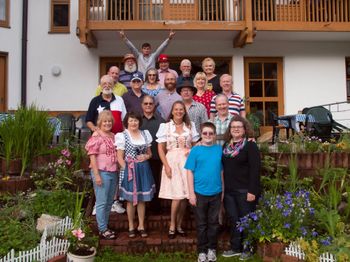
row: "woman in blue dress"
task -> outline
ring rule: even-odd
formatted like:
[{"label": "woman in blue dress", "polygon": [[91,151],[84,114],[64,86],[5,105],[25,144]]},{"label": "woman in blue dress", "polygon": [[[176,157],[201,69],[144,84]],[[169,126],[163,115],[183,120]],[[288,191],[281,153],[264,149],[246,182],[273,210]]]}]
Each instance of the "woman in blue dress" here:
[{"label": "woman in blue dress", "polygon": [[[144,227],[145,213],[145,202],[151,201],[155,192],[155,185],[154,181],[148,160],[152,157],[151,148],[152,137],[147,129],[142,131],[138,128],[142,125],[142,120],[141,116],[131,112],[127,114],[123,121],[125,127],[125,131],[121,133],[117,133],[115,137],[115,141],[117,149],[117,156],[118,162],[121,167],[121,173],[124,172],[120,191],[121,197],[127,201],[127,212],[129,227],[129,237],[134,238],[138,232],[142,238],[148,236]],[[134,223],[135,212],[137,208],[138,216],[138,226],[136,231]]]},{"label": "woman in blue dress", "polygon": [[145,77],[145,81],[143,86],[142,87],[142,91],[146,94],[151,95],[149,96],[155,97],[163,88],[163,87],[159,82],[159,77],[157,69],[153,68],[151,68],[146,72]]}]

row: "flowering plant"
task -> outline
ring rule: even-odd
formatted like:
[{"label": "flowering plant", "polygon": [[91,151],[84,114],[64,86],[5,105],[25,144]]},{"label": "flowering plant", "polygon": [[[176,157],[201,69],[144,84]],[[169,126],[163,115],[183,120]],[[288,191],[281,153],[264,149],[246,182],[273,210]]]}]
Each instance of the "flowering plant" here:
[{"label": "flowering plant", "polygon": [[318,232],[314,231],[312,223],[315,210],[311,206],[310,195],[309,191],[301,190],[294,193],[290,192],[287,192],[283,195],[275,195],[267,192],[260,200],[257,210],[241,218],[237,225],[239,231],[247,230],[248,237],[246,245],[255,242],[268,242],[277,241],[286,243],[301,237],[307,238],[308,237],[316,236]]},{"label": "flowering plant", "polygon": [[82,193],[76,193],[76,199],[75,208],[72,216],[73,218],[73,224],[72,228],[68,229],[65,235],[68,240],[70,244],[69,248],[69,252],[78,255],[91,255],[95,251],[94,247],[96,247],[97,243],[97,237],[93,236],[91,230],[88,226],[83,219],[82,205],[85,195],[85,191]]}]

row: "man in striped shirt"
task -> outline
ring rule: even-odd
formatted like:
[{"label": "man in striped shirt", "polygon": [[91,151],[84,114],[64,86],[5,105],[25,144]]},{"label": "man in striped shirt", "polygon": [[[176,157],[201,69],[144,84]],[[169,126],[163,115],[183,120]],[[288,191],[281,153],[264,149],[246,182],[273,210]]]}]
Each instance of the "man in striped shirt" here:
[{"label": "man in striped shirt", "polygon": [[[220,86],[221,86],[223,90],[222,94],[226,95],[228,99],[229,103],[229,109],[230,114],[235,115],[239,115],[243,117],[246,117],[245,106],[243,100],[243,98],[238,94],[233,91],[233,87],[232,76],[228,74],[223,74],[220,78]],[[215,107],[215,100],[216,96],[214,96],[211,102],[210,109],[210,119],[213,121],[217,113],[217,111]]]}]

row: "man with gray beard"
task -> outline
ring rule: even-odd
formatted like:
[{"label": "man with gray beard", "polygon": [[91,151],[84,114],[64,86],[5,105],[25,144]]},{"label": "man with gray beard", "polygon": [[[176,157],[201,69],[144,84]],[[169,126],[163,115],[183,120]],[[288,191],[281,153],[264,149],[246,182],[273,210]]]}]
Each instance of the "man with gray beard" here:
[{"label": "man with gray beard", "polygon": [[123,99],[119,96],[115,96],[112,89],[114,84],[113,78],[108,75],[101,76],[100,85],[102,87],[102,91],[99,96],[94,97],[90,102],[86,117],[86,122],[89,129],[93,132],[98,130],[97,123],[98,114],[104,110],[110,110],[114,118],[114,123],[112,128],[112,132],[116,134],[123,131],[123,126],[122,121],[126,114],[126,110],[125,105]]},{"label": "man with gray beard", "polygon": [[119,78],[119,82],[120,82],[126,86],[128,90],[131,90],[130,82],[132,78],[133,75],[135,74],[144,75],[139,71],[137,69],[136,59],[135,56],[132,54],[126,54],[124,57],[123,61],[124,65],[124,70],[120,71]]}]

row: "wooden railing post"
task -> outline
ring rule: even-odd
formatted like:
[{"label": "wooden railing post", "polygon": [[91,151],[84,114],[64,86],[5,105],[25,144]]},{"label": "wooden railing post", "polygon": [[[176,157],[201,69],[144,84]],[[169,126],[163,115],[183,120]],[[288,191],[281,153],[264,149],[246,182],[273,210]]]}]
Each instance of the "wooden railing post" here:
[{"label": "wooden railing post", "polygon": [[78,17],[77,26],[76,32],[78,37],[79,37],[80,41],[82,44],[86,44],[87,42],[87,32],[86,34],[87,28],[87,2],[90,0],[79,0],[79,13]]},{"label": "wooden railing post", "polygon": [[164,20],[168,20],[170,17],[170,0],[163,0],[163,18]]},{"label": "wooden railing post", "polygon": [[246,5],[245,6],[245,11],[244,9],[245,15],[246,27],[248,35],[247,36],[246,43],[252,43],[253,41],[253,20],[252,22],[253,13],[252,15],[253,9],[253,1],[257,1],[255,0],[245,0]]}]

